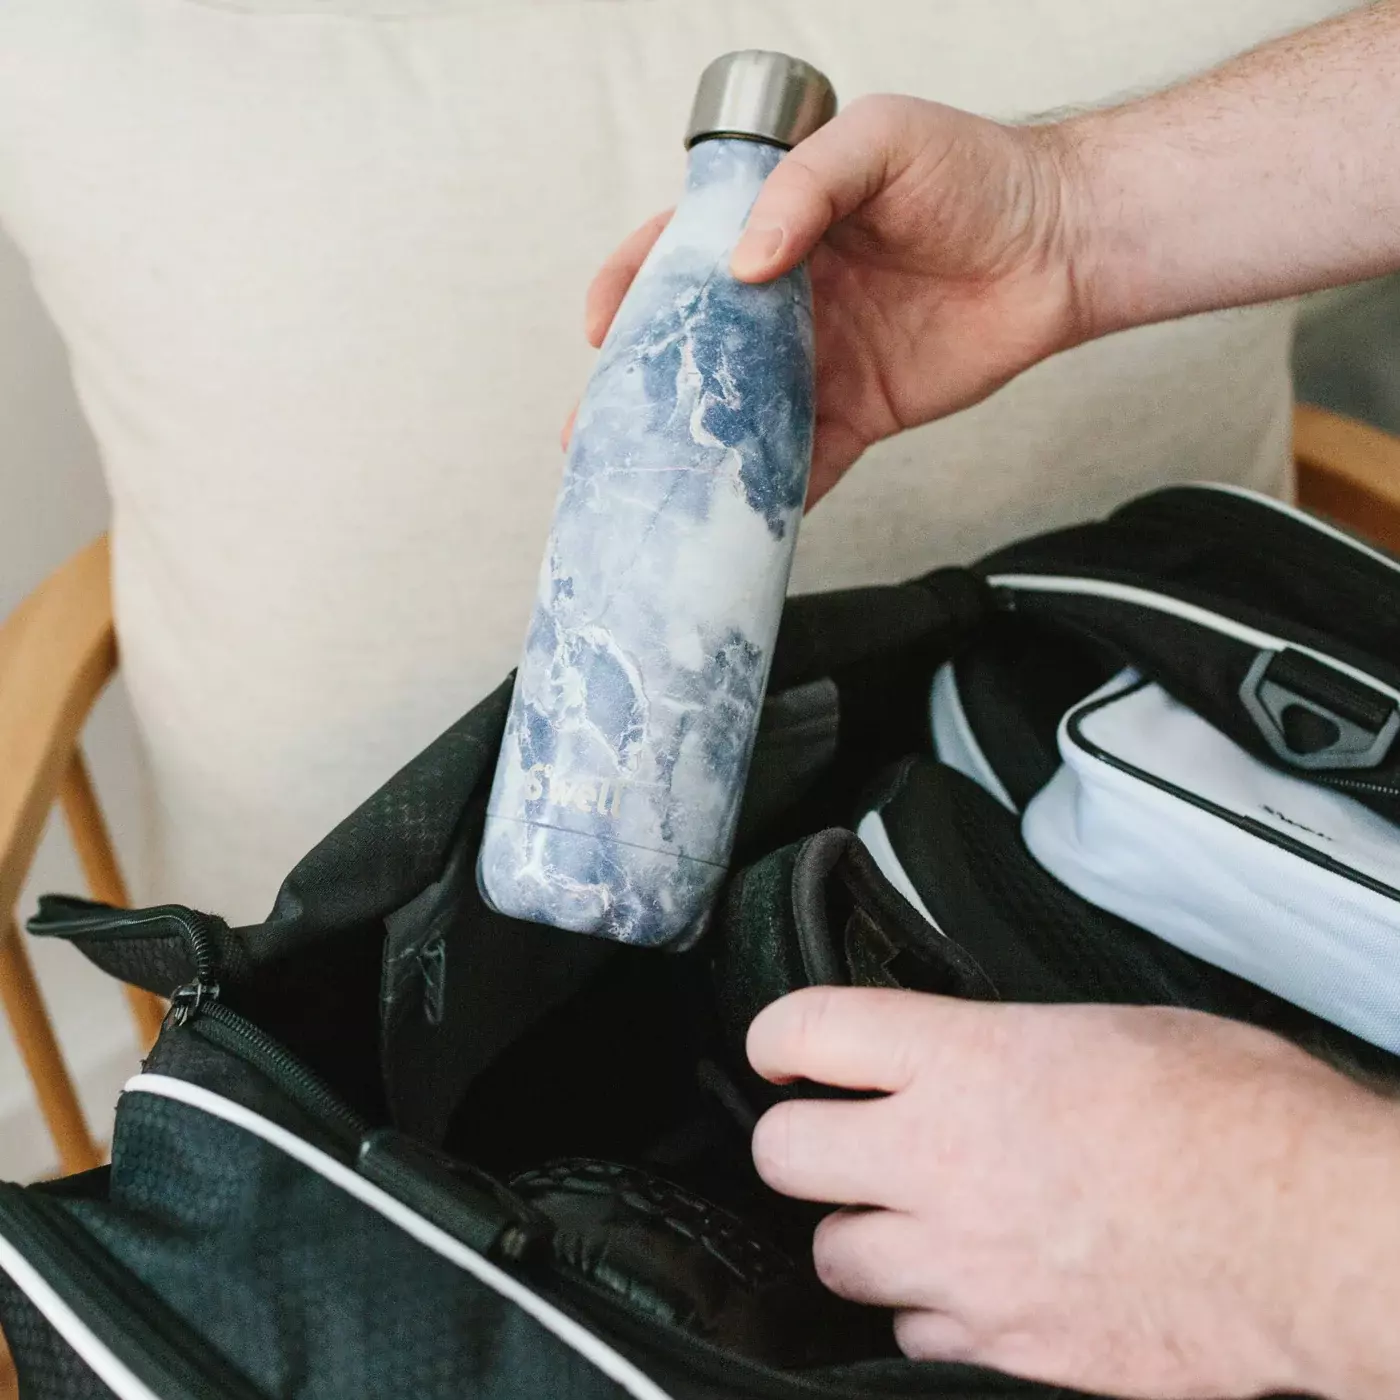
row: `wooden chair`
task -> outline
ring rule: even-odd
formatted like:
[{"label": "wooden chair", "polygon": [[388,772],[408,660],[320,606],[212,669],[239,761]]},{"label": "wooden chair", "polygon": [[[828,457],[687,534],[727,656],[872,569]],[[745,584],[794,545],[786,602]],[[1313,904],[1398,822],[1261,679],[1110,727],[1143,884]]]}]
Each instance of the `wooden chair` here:
[{"label": "wooden chair", "polygon": [[[96,1165],[101,1154],[85,1122],[12,914],[49,811],[56,802],[62,809],[94,897],[122,904],[126,893],[82,757],[79,741],[89,710],[117,665],[106,540],[98,539],[52,575],[0,627],[0,993],[66,1173]],[[1300,503],[1400,554],[1400,439],[1315,408],[1297,409],[1294,442]],[[154,1038],[164,1009],[156,997],[129,988],[130,1003],[143,1039]],[[0,1358],[0,1400],[5,1400],[5,1362]]]},{"label": "wooden chair", "polygon": [[[60,805],[93,897],[117,904],[127,903],[127,893],[81,752],[80,736],[91,707],[117,666],[105,537],[84,549],[42,584],[0,626],[0,995],[65,1174],[98,1166],[103,1155],[86,1122],[28,959],[14,912],[46,820],[55,803]],[[132,987],[127,993],[143,1044],[154,1040],[163,1012],[160,1000]]]}]

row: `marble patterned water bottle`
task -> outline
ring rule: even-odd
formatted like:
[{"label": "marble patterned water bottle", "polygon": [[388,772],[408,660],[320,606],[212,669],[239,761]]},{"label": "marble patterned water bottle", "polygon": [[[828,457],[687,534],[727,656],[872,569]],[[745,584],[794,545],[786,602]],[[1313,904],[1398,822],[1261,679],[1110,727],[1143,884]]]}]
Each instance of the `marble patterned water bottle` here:
[{"label": "marble patterned water bottle", "polygon": [[787,149],[831,117],[836,101],[828,81],[811,66],[780,54],[746,50],[715,61],[701,79],[692,116],[685,195],[617,314],[580,407],[499,757],[478,864],[480,890],[492,908],[512,916],[641,946],[684,945],[697,937],[726,872],[806,491],[815,414],[811,296],[805,268],[764,286],[742,285],[728,272],[729,257],[763,182]]}]

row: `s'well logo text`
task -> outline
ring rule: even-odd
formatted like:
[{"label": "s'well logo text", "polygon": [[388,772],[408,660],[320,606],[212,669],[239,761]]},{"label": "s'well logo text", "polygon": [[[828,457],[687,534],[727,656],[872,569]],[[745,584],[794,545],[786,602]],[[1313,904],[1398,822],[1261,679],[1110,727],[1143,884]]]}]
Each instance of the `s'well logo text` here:
[{"label": "s'well logo text", "polygon": [[619,817],[623,792],[631,785],[624,780],[608,779],[573,779],[554,772],[553,764],[534,764],[527,772],[526,798],[530,801],[546,800],[547,805],[574,810],[582,814],[595,814],[613,819]]}]

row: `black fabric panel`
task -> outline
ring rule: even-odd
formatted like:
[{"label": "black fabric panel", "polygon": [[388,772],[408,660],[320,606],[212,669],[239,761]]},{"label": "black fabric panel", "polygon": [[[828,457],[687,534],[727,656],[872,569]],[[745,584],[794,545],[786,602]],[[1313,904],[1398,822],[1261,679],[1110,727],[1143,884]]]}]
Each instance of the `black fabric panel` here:
[{"label": "black fabric panel", "polygon": [[989,615],[993,605],[987,590],[971,572],[959,569],[943,569],[912,582],[893,586],[860,588],[796,596],[787,600],[775,648],[768,689],[775,691],[822,678],[885,654],[927,650],[932,645],[945,652]]},{"label": "black fabric panel", "polygon": [[404,1131],[435,1144],[442,1142],[452,1117],[469,1084],[506,1049],[516,1043],[550,1011],[571,997],[619,951],[615,943],[501,917],[486,908],[475,883],[475,860],[485,820],[485,795],[472,800],[441,877],[389,918],[383,953],[382,1004],[383,1071],[394,1122]]},{"label": "black fabric panel", "polygon": [[829,774],[839,754],[841,708],[839,688],[830,676],[779,690],[770,689],[761,711],[759,730],[745,787],[735,846],[742,850],[765,845],[773,829],[809,798]]},{"label": "black fabric panel", "polygon": [[928,760],[910,759],[891,774],[873,804],[881,813],[891,845],[917,891],[944,932],[973,955],[991,979],[1001,1000],[1029,1002],[1096,1002],[1177,1005],[1220,1011],[1237,1002],[1234,997],[1212,997],[1214,971],[1087,903],[1039,868],[1021,841],[1018,820],[978,786],[959,773]]},{"label": "black fabric panel", "polygon": [[[733,862],[737,868],[821,830],[844,825],[855,798],[873,772],[905,753],[927,747],[928,688],[935,670],[990,617],[994,602],[990,591],[967,570],[945,569],[904,585],[813,594],[787,600],[769,684],[769,695],[820,681],[834,687],[838,725],[831,759],[818,764],[812,751],[797,761],[795,745],[780,752],[785,715],[764,714],[770,728],[760,730],[752,771],[762,788],[747,795]],[[819,740],[825,750],[832,740],[817,720]]]},{"label": "black fabric panel", "polygon": [[469,800],[490,783],[514,681],[506,681],[423,751],[317,845],[285,879],[266,924],[247,931],[248,946],[260,960],[337,929],[387,917],[439,877]]},{"label": "black fabric panel", "polygon": [[328,1084],[350,1108],[374,1123],[386,1123],[390,1117],[380,1054],[380,994],[384,940],[383,921],[369,920],[316,935],[305,929],[302,938],[273,961],[260,965],[248,980],[223,989],[220,1000],[276,1039]]},{"label": "black fabric panel", "polygon": [[880,810],[892,848],[941,929],[983,966],[1002,1000],[1027,1002],[1148,1004],[1189,1007],[1258,1022],[1270,1020],[1278,999],[1176,949],[1135,926],[1087,903],[1044,871],[1022,843],[1018,819],[962,774],[928,760],[912,758],[891,774],[873,804]]},{"label": "black fabric panel", "polygon": [[219,980],[231,984],[248,978],[253,966],[241,936],[221,919],[180,906],[169,905],[136,911],[69,896],[43,895],[40,899],[38,912],[27,920],[26,928],[33,936],[61,939],[71,943],[98,967],[123,981],[167,997],[178,987],[195,980],[196,968],[187,930],[191,924],[200,928],[211,942]]},{"label": "black fabric panel", "polygon": [[623,1391],[513,1305],[318,1176],[251,1135],[174,1101],[134,1094],[124,1103],[119,1166],[114,1172],[112,1208],[74,1201],[72,1215],[267,1396],[288,1400],[337,1400],[356,1395],[411,1396],[418,1400],[511,1400],[546,1396],[574,1400],[616,1400]]},{"label": "black fabric panel", "polygon": [[711,1051],[710,1008],[701,997],[703,970],[699,949],[675,956],[618,944],[576,995],[557,1006],[500,1054],[472,1082],[455,1109],[444,1138],[445,1149],[503,1179],[553,1158],[576,1155],[641,1163],[654,1143],[690,1122],[701,1096],[695,1068]]},{"label": "black fabric panel", "polygon": [[1090,694],[1119,668],[1116,659],[1084,637],[1052,624],[1037,624],[1022,615],[994,618],[972,643],[954,659],[954,673],[964,714],[981,750],[1019,810],[1052,778],[1060,763],[1057,739],[1059,722],[1067,710]]},{"label": "black fabric panel", "polygon": [[1271,507],[1229,493],[1181,487],[1154,492],[1125,505],[1114,514],[1112,522],[1162,538],[1183,534],[1212,545],[1210,571],[1193,582],[1339,639],[1363,653],[1393,661],[1400,653],[1400,570]]},{"label": "black fabric panel", "polygon": [[21,1400],[115,1400],[114,1394],[76,1354],[4,1272],[0,1270],[0,1325],[15,1362]]},{"label": "black fabric panel", "polygon": [[1135,499],[1103,521],[1078,525],[1013,544],[980,562],[977,573],[1067,573],[1182,591],[1295,625],[1317,636],[1330,637],[1358,655],[1371,655],[1394,675],[1396,657],[1400,655],[1400,574],[1349,546],[1266,505],[1224,492],[1179,486]]},{"label": "black fabric panel", "polygon": [[[1072,527],[1013,545],[978,564],[978,574],[1046,574],[1095,579],[1149,589],[1203,608],[1292,643],[1329,655],[1400,689],[1400,571],[1268,505],[1220,491],[1179,486],[1131,502],[1106,521]],[[1009,590],[1005,601],[1019,612],[1082,626],[1264,761],[1297,773],[1274,754],[1240,701],[1238,691],[1254,657],[1254,648],[1210,634],[1207,629],[1121,602]],[[1305,779],[1334,784],[1392,820],[1400,816],[1400,746],[1371,770],[1304,770]]]}]

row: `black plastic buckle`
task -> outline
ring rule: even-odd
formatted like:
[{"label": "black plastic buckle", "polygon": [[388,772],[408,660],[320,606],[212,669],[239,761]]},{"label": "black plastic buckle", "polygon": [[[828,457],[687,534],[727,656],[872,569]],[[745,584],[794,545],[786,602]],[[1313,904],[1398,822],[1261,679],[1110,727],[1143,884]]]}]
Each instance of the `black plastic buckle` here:
[{"label": "black plastic buckle", "polygon": [[1304,769],[1371,769],[1385,759],[1400,728],[1400,706],[1394,697],[1307,654],[1286,647],[1278,651],[1260,651],[1240,688],[1240,699],[1272,751],[1287,764]]}]

